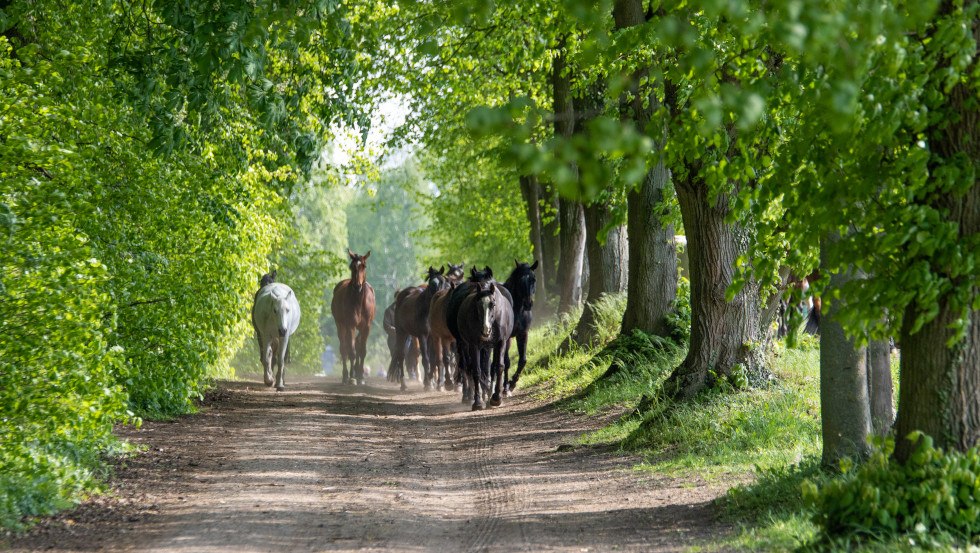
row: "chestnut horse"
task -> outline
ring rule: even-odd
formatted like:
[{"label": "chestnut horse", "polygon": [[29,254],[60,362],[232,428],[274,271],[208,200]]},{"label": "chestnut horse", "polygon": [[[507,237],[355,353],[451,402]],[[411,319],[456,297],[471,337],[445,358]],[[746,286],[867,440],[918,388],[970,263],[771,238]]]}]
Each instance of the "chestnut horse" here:
[{"label": "chestnut horse", "polygon": [[366,281],[366,263],[371,251],[362,256],[356,254],[347,249],[350,261],[351,277],[342,281],[335,286],[331,309],[337,328],[343,367],[343,383],[364,384],[364,362],[366,354],[366,344],[376,309],[374,288]]}]

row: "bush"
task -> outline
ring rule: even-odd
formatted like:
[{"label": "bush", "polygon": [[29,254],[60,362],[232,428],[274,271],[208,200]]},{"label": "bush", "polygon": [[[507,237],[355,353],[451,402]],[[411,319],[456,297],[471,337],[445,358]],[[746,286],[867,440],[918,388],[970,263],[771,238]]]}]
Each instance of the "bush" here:
[{"label": "bush", "polygon": [[867,462],[857,466],[845,461],[841,467],[844,474],[821,485],[808,480],[802,484],[803,499],[815,509],[814,522],[820,527],[825,538],[860,537],[888,538],[897,535],[917,534],[921,541],[940,539],[943,535],[964,538],[980,534],[980,450],[973,448],[966,452],[945,452],[934,447],[932,438],[915,431],[908,438],[917,444],[906,464],[900,464],[891,459],[895,441],[890,439],[879,444],[872,456]]}]

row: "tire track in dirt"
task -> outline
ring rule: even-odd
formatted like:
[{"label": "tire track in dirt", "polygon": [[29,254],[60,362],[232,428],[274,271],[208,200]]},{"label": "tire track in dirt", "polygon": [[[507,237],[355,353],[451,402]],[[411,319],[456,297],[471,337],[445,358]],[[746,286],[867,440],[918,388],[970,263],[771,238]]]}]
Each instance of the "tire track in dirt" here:
[{"label": "tire track in dirt", "polygon": [[294,385],[279,395],[254,382],[222,382],[199,413],[168,422],[148,422],[140,429],[120,429],[125,438],[146,447],[144,452],[116,466],[113,497],[98,498],[73,511],[43,521],[26,536],[0,538],[0,548],[14,551],[203,553],[393,551],[679,551],[727,528],[715,521],[711,500],[725,490],[723,485],[645,476],[630,469],[636,460],[590,448],[556,451],[599,422],[568,414],[519,394],[499,408],[473,414],[454,394],[405,392],[380,381],[357,389],[318,379]]}]

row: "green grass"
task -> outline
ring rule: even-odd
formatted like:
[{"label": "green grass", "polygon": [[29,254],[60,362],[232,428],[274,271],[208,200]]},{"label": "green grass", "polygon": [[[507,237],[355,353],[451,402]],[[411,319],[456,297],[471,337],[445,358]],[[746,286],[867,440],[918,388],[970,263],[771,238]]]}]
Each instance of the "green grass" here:
[{"label": "green grass", "polygon": [[[588,415],[622,413],[607,426],[579,437],[580,444],[613,446],[641,455],[644,460],[637,469],[680,478],[704,478],[740,482],[718,501],[721,514],[739,529],[732,535],[701,546],[695,551],[785,551],[799,549],[815,550],[819,531],[802,499],[801,484],[807,479],[819,482],[833,477],[820,469],[819,342],[813,337],[801,335],[792,349],[777,343],[772,368],[778,380],[766,388],[741,391],[711,390],[688,402],[675,403],[660,396],[661,383],[682,360],[686,350],[672,342],[639,334],[615,338],[622,304],[610,301],[599,324],[605,326],[599,346],[588,348],[573,346],[558,351],[574,327],[575,317],[532,331],[528,371],[521,385],[536,386],[535,394],[557,401],[562,408]],[[836,551],[919,551],[923,548],[906,537],[884,542],[822,541],[819,550]],[[620,370],[608,371],[614,363]]]}]

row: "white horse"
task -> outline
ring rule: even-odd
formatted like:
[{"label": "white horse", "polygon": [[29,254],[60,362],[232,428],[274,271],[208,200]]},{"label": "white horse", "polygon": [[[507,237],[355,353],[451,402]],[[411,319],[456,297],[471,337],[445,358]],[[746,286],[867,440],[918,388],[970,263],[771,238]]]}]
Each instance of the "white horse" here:
[{"label": "white horse", "polygon": [[[284,380],[285,364],[288,359],[288,341],[299,325],[301,313],[299,304],[295,295],[291,288],[285,284],[272,282],[263,286],[256,294],[252,311],[252,321],[256,332],[260,354],[264,370],[264,381],[267,386],[272,386],[275,381],[276,390],[281,391],[285,388]],[[273,382],[273,367],[277,371]]]}]

